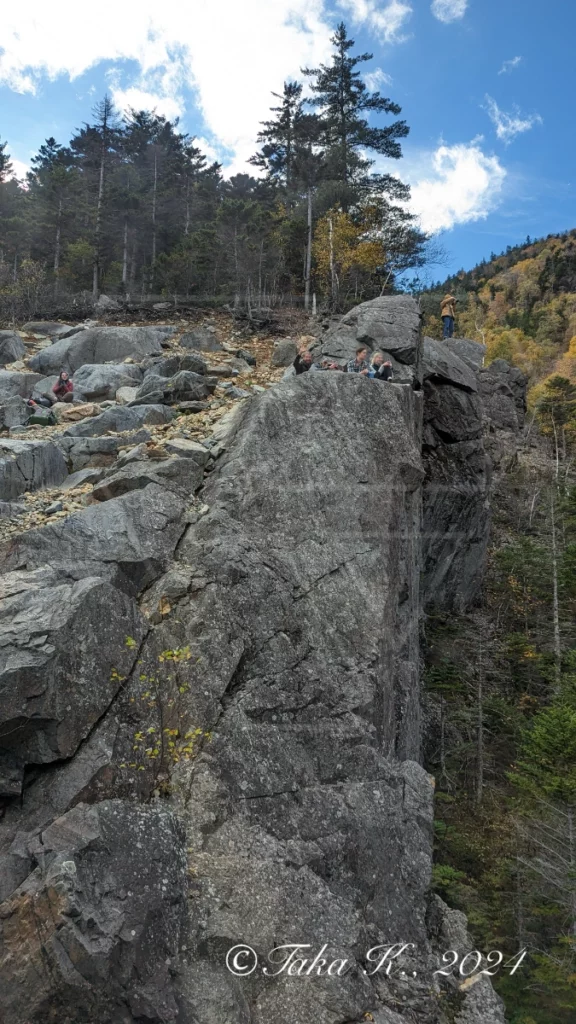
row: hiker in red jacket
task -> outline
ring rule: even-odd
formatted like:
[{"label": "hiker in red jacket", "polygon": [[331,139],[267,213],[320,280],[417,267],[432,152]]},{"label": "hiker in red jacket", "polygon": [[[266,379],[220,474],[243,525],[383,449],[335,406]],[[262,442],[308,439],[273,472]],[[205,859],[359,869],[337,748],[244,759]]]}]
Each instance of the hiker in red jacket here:
[{"label": "hiker in red jacket", "polygon": [[73,392],[74,386],[67,371],[62,370],[56,383],[52,388],[52,391],[55,396],[55,401],[73,403]]}]

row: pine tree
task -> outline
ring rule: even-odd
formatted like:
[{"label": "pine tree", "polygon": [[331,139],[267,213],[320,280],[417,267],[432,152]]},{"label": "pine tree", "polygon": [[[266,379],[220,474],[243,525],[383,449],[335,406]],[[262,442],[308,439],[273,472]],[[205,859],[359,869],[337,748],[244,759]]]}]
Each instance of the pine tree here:
[{"label": "pine tree", "polygon": [[302,69],[302,73],[309,78],[313,97],[309,102],[318,109],[322,130],[322,143],[326,150],[329,168],[328,177],[339,184],[340,200],[345,211],[368,191],[388,194],[397,199],[408,199],[409,189],[390,175],[370,174],[369,170],[374,161],[362,155],[367,150],[389,158],[398,159],[402,156],[399,140],[408,135],[409,129],[405,121],[396,121],[384,128],[371,126],[364,114],[369,113],[398,115],[402,110],[395,102],[381,96],[379,92],[370,93],[362,80],[359,66],[372,59],[373,54],[350,55],[355,40],[349,39],[344,23],[340,23],[331,41],[335,49],[331,64],[312,69]]}]

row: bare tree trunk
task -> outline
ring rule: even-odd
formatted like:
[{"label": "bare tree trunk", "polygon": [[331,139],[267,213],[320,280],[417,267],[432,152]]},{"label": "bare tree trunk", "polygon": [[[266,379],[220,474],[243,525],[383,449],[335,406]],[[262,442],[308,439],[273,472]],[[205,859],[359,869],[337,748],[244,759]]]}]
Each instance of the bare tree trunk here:
[{"label": "bare tree trunk", "polygon": [[312,256],[312,191],[309,186],[307,198],[307,240],[305,266],[305,297],[304,302],[305,310],[309,312],[310,304],[311,270]]},{"label": "bare tree trunk", "polygon": [[155,149],[154,156],[154,172],[153,183],[152,206],[152,242],[151,263],[149,279],[149,294],[153,291],[156,260],[157,240],[157,220],[156,216],[157,208],[157,152]]},{"label": "bare tree trunk", "polygon": [[122,282],[124,293],[127,293],[128,273],[128,215],[125,213],[124,220],[123,243],[122,277]]},{"label": "bare tree trunk", "polygon": [[61,242],[61,228],[62,206],[62,198],[59,199],[56,227],[53,270],[54,276],[54,296],[56,297],[58,293],[59,283],[59,273]]},{"label": "bare tree trunk", "polygon": [[190,215],[189,192],[189,178],[187,175],[186,182],[186,194],[185,211],[186,209],[185,222],[184,234],[186,238],[189,234],[190,224]]},{"label": "bare tree trunk", "polygon": [[[568,830],[569,852],[570,875],[572,880],[574,879],[576,864],[576,849],[574,819],[574,808],[569,805],[567,810]],[[571,925],[572,934],[576,937],[576,887],[572,886],[572,902]]]},{"label": "bare tree trunk", "polygon": [[106,135],[105,137],[106,125],[104,124],[103,128],[98,193],[94,242],[94,251],[92,295],[94,302],[99,298],[100,261],[100,251],[101,229],[105,174]]},{"label": "bare tree trunk", "polygon": [[553,638],[554,658],[555,686],[556,694],[559,694],[561,685],[561,663],[562,659],[559,614],[558,573],[558,559],[555,516],[554,494],[552,489],[550,502],[551,518],[552,562],[553,580]]}]

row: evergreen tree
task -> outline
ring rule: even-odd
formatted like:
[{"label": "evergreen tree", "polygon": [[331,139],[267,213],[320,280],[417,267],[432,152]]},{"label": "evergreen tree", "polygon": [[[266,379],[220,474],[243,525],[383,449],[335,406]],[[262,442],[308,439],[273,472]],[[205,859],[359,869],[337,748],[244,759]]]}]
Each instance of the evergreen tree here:
[{"label": "evergreen tree", "polygon": [[364,114],[369,113],[398,115],[402,110],[395,102],[381,96],[379,92],[370,93],[362,80],[359,66],[372,59],[372,54],[351,55],[355,40],[349,39],[344,23],[340,23],[331,41],[335,51],[330,64],[313,69],[302,69],[302,73],[309,78],[313,97],[309,102],[318,109],[322,131],[322,143],[326,150],[328,165],[328,177],[339,184],[340,200],[345,211],[367,192],[387,193],[397,200],[409,198],[409,189],[390,175],[368,173],[374,161],[362,155],[367,150],[389,158],[398,159],[402,156],[399,140],[410,133],[405,121],[396,121],[385,127],[372,127]]}]

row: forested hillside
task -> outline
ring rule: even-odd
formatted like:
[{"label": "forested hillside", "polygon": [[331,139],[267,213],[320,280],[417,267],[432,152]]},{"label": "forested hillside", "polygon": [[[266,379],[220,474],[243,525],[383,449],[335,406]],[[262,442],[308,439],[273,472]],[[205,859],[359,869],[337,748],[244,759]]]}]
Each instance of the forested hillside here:
[{"label": "forested hillside", "polygon": [[422,296],[427,333],[440,335],[439,300],[449,290],[460,299],[456,333],[487,344],[487,364],[502,357],[529,374],[528,414],[517,458],[511,446],[486,439],[495,470],[489,564],[481,605],[472,615],[430,618],[427,627],[427,687],[433,723],[430,733],[429,766],[437,776],[436,886],[449,902],[467,912],[480,948],[499,948],[509,955],[524,947],[530,952],[519,971],[495,984],[504,995],[511,1024],[570,1024],[576,1017],[576,480],[576,231],[510,249],[467,273],[457,274]]},{"label": "forested hillside", "polygon": [[225,180],[220,164],[209,161],[193,139],[157,113],[133,110],[121,119],[107,97],[95,107],[93,120],[74,132],[69,141],[47,138],[35,157],[25,183],[9,180],[10,160],[6,143],[0,145],[0,298],[4,315],[30,316],[69,308],[71,302],[87,308],[103,292],[133,301],[158,295],[202,304],[229,302],[250,307],[283,303],[311,306],[313,293],[334,308],[348,307],[354,301],[380,294],[382,286],[392,286],[395,274],[426,262],[426,239],[405,207],[410,191],[396,176],[372,173],[373,155],[401,158],[401,140],[410,132],[397,103],[367,89],[360,72],[372,55],[355,53],[342,23],[333,37],[333,58],[328,65],[301,71],[310,88],[310,97],[304,100],[302,83],[286,82],[282,96],[273,94],[271,113],[254,142],[255,177],[243,172]]},{"label": "forested hillside", "polygon": [[421,300],[425,315],[425,329],[430,335],[440,337],[442,332],[440,317],[440,299],[450,290],[458,299],[457,335],[486,343],[488,361],[501,357],[522,369],[535,382],[555,371],[576,381],[576,229],[564,234],[551,236],[539,241],[527,240],[523,246],[509,247],[499,256],[492,254],[489,261],[481,263],[469,272],[460,272],[422,294]]}]

